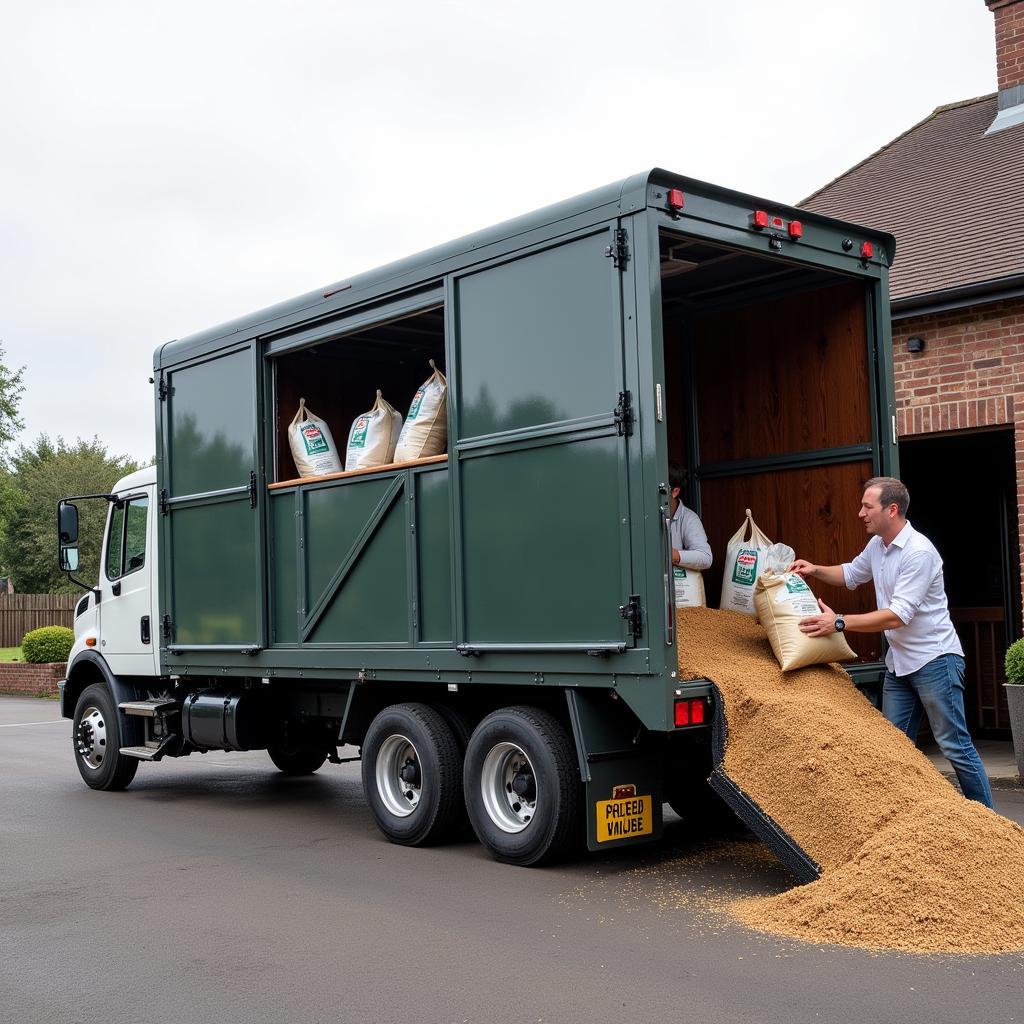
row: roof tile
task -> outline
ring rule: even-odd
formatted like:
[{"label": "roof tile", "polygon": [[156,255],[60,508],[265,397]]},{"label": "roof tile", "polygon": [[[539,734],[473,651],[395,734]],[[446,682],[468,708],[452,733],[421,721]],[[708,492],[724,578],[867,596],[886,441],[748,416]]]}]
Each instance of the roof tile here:
[{"label": "roof tile", "polygon": [[995,94],[938,108],[931,115],[799,204],[808,210],[891,232],[897,238],[897,257],[890,276],[890,292],[893,300],[1024,274],[1024,232],[1019,224],[1024,208],[1024,124],[984,136],[996,115],[997,103]]}]

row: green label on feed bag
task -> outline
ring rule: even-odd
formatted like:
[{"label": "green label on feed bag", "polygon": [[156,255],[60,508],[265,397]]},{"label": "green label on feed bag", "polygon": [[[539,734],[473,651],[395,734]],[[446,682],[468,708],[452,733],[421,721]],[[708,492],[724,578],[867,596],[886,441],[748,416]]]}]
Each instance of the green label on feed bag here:
[{"label": "green label on feed bag", "polygon": [[370,421],[368,416],[362,416],[357,419],[353,426],[348,445],[349,448],[364,448]]},{"label": "green label on feed bag", "polygon": [[678,566],[674,567],[674,578],[678,581],[686,579],[687,575],[685,568]]},{"label": "green label on feed bag", "polygon": [[307,455],[312,455],[330,451],[325,437],[320,428],[315,424],[309,422],[302,426],[301,431]]},{"label": "green label on feed bag", "polygon": [[420,387],[416,393],[408,414],[407,420],[411,421],[416,419],[418,415],[425,396],[425,387]]},{"label": "green label on feed bag", "polygon": [[795,574],[790,574],[785,577],[785,585],[790,594],[801,593],[810,593],[809,588],[801,576]]},{"label": "green label on feed bag", "polygon": [[735,560],[732,582],[746,586],[753,586],[757,576],[758,553],[756,549],[740,549]]}]

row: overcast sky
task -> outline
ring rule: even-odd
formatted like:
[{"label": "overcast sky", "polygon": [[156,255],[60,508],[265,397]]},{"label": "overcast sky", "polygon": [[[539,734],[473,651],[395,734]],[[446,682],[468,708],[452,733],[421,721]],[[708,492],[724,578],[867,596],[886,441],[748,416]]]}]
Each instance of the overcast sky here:
[{"label": "overcast sky", "polygon": [[982,0],[863,0],[856,4],[801,0],[574,2],[309,2],[65,2],[0,0],[0,335],[10,366],[25,366],[24,441],[43,433],[100,438],[112,452],[148,460],[154,452],[151,359],[157,345],[653,166],[793,204],[944,104],[995,91],[993,23]]}]

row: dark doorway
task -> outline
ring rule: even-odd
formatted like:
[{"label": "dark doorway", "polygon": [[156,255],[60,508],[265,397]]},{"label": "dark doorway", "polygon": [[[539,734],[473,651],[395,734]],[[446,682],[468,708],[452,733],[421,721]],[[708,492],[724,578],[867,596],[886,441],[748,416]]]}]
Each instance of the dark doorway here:
[{"label": "dark doorway", "polygon": [[1019,552],[1014,441],[1012,429],[905,439],[900,442],[901,474],[911,493],[909,517],[915,527],[931,539],[942,557],[951,615],[965,650],[967,667],[966,712],[972,733],[993,738],[1010,738],[1004,690],[1003,658],[1007,644],[1021,635]]}]

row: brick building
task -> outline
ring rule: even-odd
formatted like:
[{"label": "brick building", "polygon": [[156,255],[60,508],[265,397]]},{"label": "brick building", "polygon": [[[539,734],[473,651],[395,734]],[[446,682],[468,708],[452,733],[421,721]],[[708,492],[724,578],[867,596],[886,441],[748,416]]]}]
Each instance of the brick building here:
[{"label": "brick building", "polygon": [[901,474],[912,491],[911,520],[934,540],[944,558],[951,610],[968,657],[968,716],[973,732],[1009,736],[1001,665],[1006,643],[1021,635],[1024,534],[1024,234],[1019,219],[1024,208],[1024,0],[986,0],[995,22],[998,93],[945,105],[801,203],[807,209],[891,231],[898,241],[891,277],[894,361]]}]

